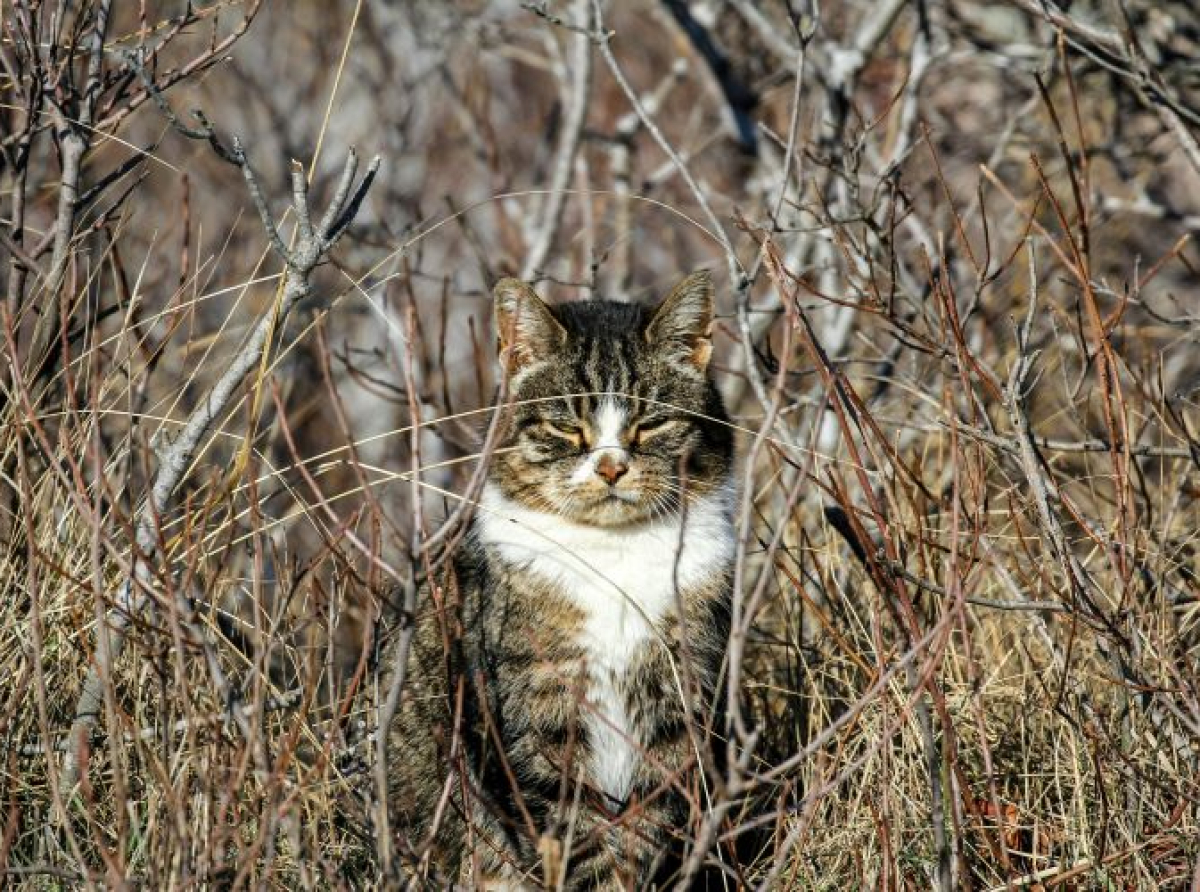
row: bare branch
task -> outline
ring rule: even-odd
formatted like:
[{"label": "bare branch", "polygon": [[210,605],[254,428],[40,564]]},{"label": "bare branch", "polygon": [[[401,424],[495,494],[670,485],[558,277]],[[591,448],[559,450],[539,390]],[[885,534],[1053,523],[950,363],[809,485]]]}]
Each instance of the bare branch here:
[{"label": "bare branch", "polygon": [[[311,295],[311,275],[331,245],[316,235],[308,219],[302,228],[307,232],[290,251],[280,240],[257,181],[246,159],[240,143],[235,139],[235,151],[243,162],[243,173],[269,238],[283,258],[287,269],[278,298],[267,313],[260,318],[234,358],[190,414],[181,431],[171,441],[158,449],[159,465],[148,498],[137,522],[130,578],[122,586],[114,608],[97,632],[97,655],[84,680],[69,737],[72,742],[63,772],[64,787],[71,789],[79,776],[78,754],[98,721],[106,684],[121,653],[130,626],[150,601],[155,582],[148,564],[158,552],[159,530],[174,492],[192,464],[192,460],[214,422],[222,414],[247,376],[261,365],[263,355],[295,304]],[[333,219],[339,218],[350,206],[343,196],[331,206]],[[307,213],[306,201],[298,201],[293,208],[298,217]],[[356,160],[351,151],[344,170],[352,175]],[[379,159],[373,160],[369,178],[378,167]],[[306,185],[299,191],[307,198]]]},{"label": "bare branch", "polygon": [[588,111],[592,74],[592,41],[589,35],[592,28],[591,0],[576,0],[573,14],[574,24],[571,44],[570,85],[564,91],[564,106],[566,110],[552,167],[548,193],[541,209],[541,218],[535,228],[530,247],[521,271],[521,278],[527,281],[532,280],[544,266],[562,217],[566,196]]}]

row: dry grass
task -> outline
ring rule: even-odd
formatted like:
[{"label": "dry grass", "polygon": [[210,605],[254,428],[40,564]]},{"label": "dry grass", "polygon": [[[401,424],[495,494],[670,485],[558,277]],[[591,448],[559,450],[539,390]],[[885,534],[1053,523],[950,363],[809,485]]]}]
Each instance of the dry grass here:
[{"label": "dry grass", "polygon": [[[722,730],[736,758],[691,836],[728,867],[729,888],[1200,888],[1200,589],[1197,585],[1197,249],[1188,239],[1200,211],[1197,87],[1185,64],[1196,17],[1185,5],[1129,4],[1142,55],[1105,42],[1122,28],[1099,11],[1043,22],[1039,4],[846,4],[825,11],[806,50],[774,4],[719,3],[696,20],[732,64],[708,63],[664,3],[640,2],[594,18],[591,79],[578,81],[583,2],[498,11],[461,3],[398,10],[387,4],[206,5],[188,21],[116,7],[97,56],[90,41],[102,3],[2,5],[3,271],[0,430],[0,871],[13,886],[359,888],[392,883],[371,827],[377,670],[390,659],[390,611],[453,543],[453,514],[479,461],[495,384],[487,287],[530,261],[545,293],[642,298],[697,264],[726,268],[717,366],[739,432],[746,487],[735,633],[742,705]],[[303,154],[316,208],[327,205],[347,143],[382,153],[384,170],[353,227],[217,414],[158,513],[150,495],[181,432],[281,295],[284,276],[238,170],[212,150],[240,130],[284,242],[298,238],[283,161]],[[202,103],[215,131],[185,136],[144,89],[147,77],[175,111]],[[65,185],[69,140],[56,117],[87,123],[78,182]],[[95,724],[78,709],[90,672],[101,680]],[[166,41],[142,75],[124,52]],[[127,626],[111,666],[102,657],[115,616]],[[59,79],[58,109],[30,85]],[[562,212],[542,193],[565,186]]]}]

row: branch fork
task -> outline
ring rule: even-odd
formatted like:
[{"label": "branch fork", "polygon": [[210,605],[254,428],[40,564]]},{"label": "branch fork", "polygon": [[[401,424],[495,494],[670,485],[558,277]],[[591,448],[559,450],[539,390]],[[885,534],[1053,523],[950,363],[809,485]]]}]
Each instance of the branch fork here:
[{"label": "branch fork", "polygon": [[235,139],[233,151],[270,242],[287,266],[279,299],[260,317],[236,356],[192,411],[175,438],[159,437],[154,447],[160,462],[146,503],[138,515],[129,575],[121,586],[116,601],[97,630],[95,658],[86,675],[74,713],[63,770],[64,789],[72,789],[78,781],[82,755],[98,722],[113,665],[121,654],[129,629],[150,603],[155,578],[148,565],[158,553],[160,521],[166,515],[172,495],[189,470],[194,457],[216,419],[223,414],[248,374],[258,366],[274,334],[295,303],[312,295],[311,273],[349,228],[377,174],[381,162],[377,155],[371,162],[365,175],[355,188],[358,160],[354,150],[350,149],[336,192],[319,224],[312,224],[308,202],[308,182],[297,165],[292,170],[293,211],[299,228],[293,248],[283,243],[262,191],[239,140]]}]

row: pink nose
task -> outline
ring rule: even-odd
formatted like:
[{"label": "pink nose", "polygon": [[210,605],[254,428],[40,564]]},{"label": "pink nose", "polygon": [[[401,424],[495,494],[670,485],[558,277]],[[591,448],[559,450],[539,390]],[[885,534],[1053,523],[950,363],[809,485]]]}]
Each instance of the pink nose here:
[{"label": "pink nose", "polygon": [[609,485],[615,485],[620,478],[625,475],[628,470],[628,466],[625,462],[606,454],[601,457],[596,467],[596,473],[608,482]]}]

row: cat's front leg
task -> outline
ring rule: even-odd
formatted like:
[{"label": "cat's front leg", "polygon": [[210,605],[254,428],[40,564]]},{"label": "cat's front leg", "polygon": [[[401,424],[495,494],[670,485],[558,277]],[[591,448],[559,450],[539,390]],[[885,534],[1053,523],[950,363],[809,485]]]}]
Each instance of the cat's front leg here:
[{"label": "cat's front leg", "polygon": [[539,845],[547,889],[609,891],[651,889],[651,883],[670,848],[670,841],[676,831],[678,804],[672,799],[652,798],[645,801],[632,801],[622,808],[605,807],[603,794],[588,785],[572,804],[562,809],[552,824],[553,830],[543,837]]},{"label": "cat's front leg", "polygon": [[461,867],[459,880],[461,888],[499,892],[536,892],[544,887],[530,871],[500,822],[489,808],[481,802],[473,801],[469,809],[468,844]]}]

